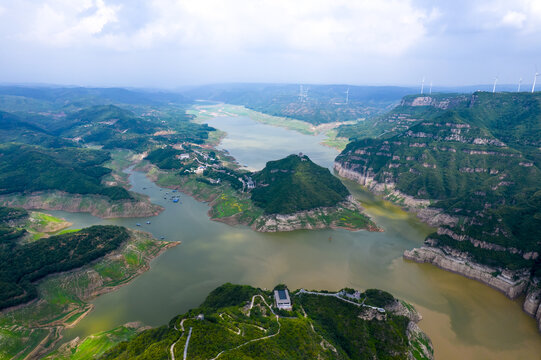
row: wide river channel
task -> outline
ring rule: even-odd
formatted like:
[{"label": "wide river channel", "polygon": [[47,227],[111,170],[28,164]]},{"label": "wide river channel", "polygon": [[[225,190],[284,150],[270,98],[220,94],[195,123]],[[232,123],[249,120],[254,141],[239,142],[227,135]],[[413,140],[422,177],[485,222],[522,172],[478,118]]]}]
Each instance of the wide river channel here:
[{"label": "wide river channel", "polygon": [[[95,309],[75,327],[65,331],[66,339],[87,335],[112,328],[127,322],[139,321],[152,326],[166,324],[172,317],[199,305],[213,288],[227,282],[270,288],[279,283],[285,283],[292,289],[300,288],[336,290],[347,286],[360,289],[375,288],[383,289],[415,305],[424,318],[419,325],[433,340],[437,359],[541,359],[541,335],[537,331],[535,321],[523,312],[519,301],[511,301],[499,292],[479,283],[425,264],[417,264],[403,260],[402,251],[421,245],[425,236],[430,230],[411,216],[397,208],[372,196],[353,183],[347,185],[384,232],[378,233],[364,231],[352,232],[341,230],[300,231],[275,234],[257,233],[244,226],[234,227],[209,220],[207,215],[208,205],[183,195],[179,204],[163,198],[168,189],[161,189],[139,172],[130,172],[131,190],[149,195],[151,201],[164,207],[165,211],[153,218],[110,219],[104,220],[83,213],[51,212],[72,222],[74,228],[100,224],[118,224],[136,229],[136,223],[143,224],[141,229],[168,240],[182,241],[181,245],[169,250],[153,261],[151,270],[138,277],[128,285],[94,300]],[[219,147],[226,149],[242,164],[254,169],[261,169],[266,161],[277,159],[292,153],[304,152],[322,166],[331,167],[337,152],[319,144],[322,138],[257,123],[246,117],[218,117],[208,122],[212,126],[228,133]]]}]

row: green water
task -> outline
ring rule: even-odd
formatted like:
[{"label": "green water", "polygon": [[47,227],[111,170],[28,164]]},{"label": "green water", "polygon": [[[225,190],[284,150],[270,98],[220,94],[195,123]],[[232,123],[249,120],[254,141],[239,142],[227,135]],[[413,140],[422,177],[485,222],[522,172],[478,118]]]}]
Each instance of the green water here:
[{"label": "green water", "polygon": [[[424,318],[420,325],[433,340],[438,359],[541,359],[541,337],[537,331],[535,321],[522,312],[520,305],[487,286],[441,270],[429,265],[422,265],[404,261],[401,256],[404,250],[419,246],[429,229],[405,212],[364,192],[354,183],[346,183],[355,195],[366,205],[367,211],[386,232],[381,233],[353,232],[342,230],[304,231],[276,234],[260,234],[242,226],[234,227],[208,220],[208,206],[183,195],[179,205],[163,198],[166,191],[151,183],[142,173],[131,172],[130,180],[134,191],[148,194],[153,202],[164,206],[165,211],[150,219],[152,223],[146,226],[146,218],[102,220],[87,214],[76,214],[56,211],[54,215],[66,218],[77,228],[99,223],[118,224],[134,228],[136,223],[142,223],[142,229],[169,240],[182,241],[181,245],[166,252],[152,263],[152,269],[117,291],[101,296],[94,301],[95,309],[74,328],[65,331],[66,339],[110,329],[126,322],[139,321],[152,326],[165,324],[174,316],[198,305],[212,289],[225,282],[241,283],[270,288],[279,283],[286,283],[291,288],[300,288],[336,290],[347,286],[362,289],[375,287],[386,290],[416,306]],[[336,151],[319,145],[318,138],[274,127],[258,124],[246,118],[217,118],[210,124],[229,133],[222,145],[242,163],[252,168],[261,168],[265,162],[301,150],[323,166],[331,166]],[[279,146],[273,147],[271,142],[279,140]]]}]

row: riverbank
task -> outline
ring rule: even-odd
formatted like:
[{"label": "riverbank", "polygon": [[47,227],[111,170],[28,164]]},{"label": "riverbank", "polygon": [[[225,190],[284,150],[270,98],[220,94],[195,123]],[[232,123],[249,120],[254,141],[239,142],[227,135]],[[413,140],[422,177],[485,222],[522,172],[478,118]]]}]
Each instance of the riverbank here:
[{"label": "riverbank", "polygon": [[347,200],[333,207],[324,207],[288,214],[264,214],[263,209],[254,205],[250,198],[250,194],[237,191],[226,183],[212,184],[201,180],[201,176],[193,175],[178,175],[169,171],[161,170],[151,164],[147,163],[136,167],[137,170],[145,172],[148,178],[160,186],[180,191],[199,201],[208,203],[210,207],[208,215],[211,220],[221,222],[232,226],[241,225],[248,226],[253,230],[259,232],[283,232],[299,230],[332,229],[340,228],[351,231],[365,230],[383,232],[365,213],[361,205],[350,196]]},{"label": "riverbank", "polygon": [[102,218],[137,217],[146,217],[159,215],[163,208],[150,202],[148,198],[142,195],[131,193],[135,196],[135,200],[121,200],[113,201],[104,196],[72,194],[58,191],[48,191],[46,192],[36,192],[28,194],[9,194],[0,196],[0,206],[19,207],[26,209],[47,210],[61,210],[71,212],[87,212],[95,216]]},{"label": "riverbank", "polygon": [[325,123],[316,126],[307,122],[295,119],[275,116],[252,110],[240,105],[222,104],[215,104],[213,105],[202,105],[194,106],[193,110],[188,110],[188,113],[196,116],[195,121],[201,123],[214,118],[224,116],[232,117],[245,116],[259,123],[295,131],[305,135],[315,135],[324,134],[325,138],[321,143],[322,145],[334,148],[339,151],[343,150],[349,141],[347,138],[338,137],[335,129],[342,125],[353,124],[355,121]]},{"label": "riverbank", "polygon": [[502,271],[499,269],[479,264],[472,261],[468,254],[464,253],[448,248],[442,249],[429,246],[423,246],[423,247],[405,251],[403,256],[405,259],[419,263],[428,263],[436,266],[444,270],[452,272],[480,282],[493,288],[503,293],[511,299],[516,299],[523,295],[525,296],[522,307],[527,314],[536,319],[538,328],[541,333],[541,287],[539,283],[533,282],[530,278],[530,274],[522,271],[512,271],[506,270]]},{"label": "riverbank", "polygon": [[71,271],[52,275],[41,281],[38,287],[39,299],[24,305],[2,311],[0,315],[0,331],[2,335],[2,347],[0,351],[0,358],[21,359],[37,359],[53,349],[62,338],[62,330],[74,326],[93,310],[93,306],[90,301],[100,295],[114,291],[121,287],[126,285],[139,275],[149,270],[151,261],[168,249],[181,243],[175,242],[156,241],[149,233],[130,230],[130,238],[121,247],[95,262]]},{"label": "riverbank", "polygon": [[[422,247],[404,251],[403,258],[420,263],[429,263],[447,271],[455,273],[480,282],[501,292],[511,299],[515,299],[525,294],[523,306],[524,311],[536,319],[540,333],[541,331],[541,292],[539,284],[531,282],[530,274],[523,271],[512,271],[495,268],[480,264],[472,260],[468,254],[450,248],[440,249],[427,244]],[[394,188],[394,184],[380,184],[368,173],[361,173],[347,167],[340,163],[335,162],[334,168],[338,175],[358,183],[374,193],[416,215],[418,219],[433,227],[439,227],[443,225],[454,226],[458,223],[458,218],[445,214],[441,209],[431,208],[429,200],[417,199],[402,193]]]}]

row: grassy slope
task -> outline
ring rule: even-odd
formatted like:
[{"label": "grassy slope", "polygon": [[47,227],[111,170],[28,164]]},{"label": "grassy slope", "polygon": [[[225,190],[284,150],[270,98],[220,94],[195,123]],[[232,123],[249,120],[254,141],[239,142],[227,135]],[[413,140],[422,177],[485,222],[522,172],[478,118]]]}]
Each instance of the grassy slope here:
[{"label": "grassy slope", "polygon": [[[88,303],[95,295],[113,290],[117,287],[127,283],[139,274],[147,269],[150,261],[170,243],[155,240],[149,234],[138,232],[131,232],[129,240],[116,252],[120,256],[106,257],[97,262],[75,271],[49,277],[40,284],[38,290],[40,301],[31,303],[21,308],[11,310],[0,315],[0,359],[22,359],[34,349],[42,341],[49,345],[57,340],[61,329],[74,324],[84,316],[93,307]],[[107,346],[112,346],[116,341],[106,342]]]},{"label": "grassy slope", "polygon": [[118,248],[129,236],[126,229],[116,226],[94,226],[75,233],[64,234],[38,240],[28,243],[18,244],[14,241],[2,243],[0,247],[0,285],[2,292],[0,299],[0,307],[3,308],[27,302],[37,297],[37,292],[35,283],[48,275],[73,269],[93,261]]}]

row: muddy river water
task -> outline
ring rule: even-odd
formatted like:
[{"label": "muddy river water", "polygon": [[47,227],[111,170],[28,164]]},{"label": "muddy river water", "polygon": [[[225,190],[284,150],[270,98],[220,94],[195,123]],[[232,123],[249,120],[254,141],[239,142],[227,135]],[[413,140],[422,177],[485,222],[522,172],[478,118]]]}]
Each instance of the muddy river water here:
[{"label": "muddy river water", "polygon": [[[224,282],[230,282],[270,288],[279,283],[286,283],[291,289],[302,288],[336,290],[347,286],[360,289],[375,288],[383,289],[415,305],[424,318],[419,325],[433,340],[437,359],[541,359],[541,336],[536,329],[535,321],[522,312],[520,302],[510,300],[500,293],[482,284],[428,265],[409,262],[402,259],[403,251],[420,245],[430,229],[405,212],[372,196],[353,183],[347,185],[384,232],[374,233],[365,231],[353,232],[342,230],[301,231],[276,234],[257,233],[244,226],[233,227],[208,220],[208,205],[181,194],[181,203],[174,203],[163,197],[168,190],[159,188],[139,172],[130,172],[132,190],[149,195],[152,202],[162,205],[166,210],[154,218],[103,220],[84,213],[51,212],[68,219],[75,229],[94,224],[118,224],[136,229],[136,223],[142,223],[141,229],[168,240],[182,241],[181,245],[169,250],[154,261],[151,269],[128,285],[94,300],[95,309],[74,328],[65,331],[66,339],[92,334],[130,321],[139,321],[152,326],[165,324],[174,316],[200,304],[210,291]],[[322,137],[303,135],[296,132],[261,124],[244,117],[219,117],[208,123],[228,133],[220,146],[228,151],[242,164],[254,169],[261,169],[266,161],[277,159],[292,153],[304,152],[320,165],[330,167],[337,152],[319,144]]]}]

